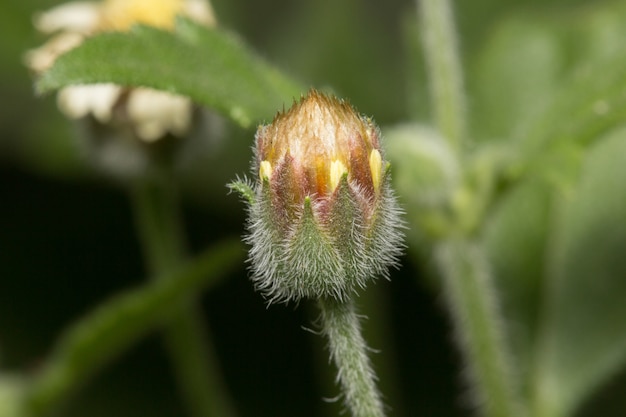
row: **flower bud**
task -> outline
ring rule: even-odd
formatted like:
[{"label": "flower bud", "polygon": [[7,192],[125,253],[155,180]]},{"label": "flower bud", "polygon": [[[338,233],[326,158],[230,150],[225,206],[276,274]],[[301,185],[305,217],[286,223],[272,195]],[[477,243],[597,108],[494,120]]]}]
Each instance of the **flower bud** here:
[{"label": "flower bud", "polygon": [[256,148],[253,172],[258,179],[252,188],[242,181],[231,184],[231,188],[240,191],[250,203],[247,242],[251,245],[250,258],[253,281],[270,301],[297,301],[303,298],[332,297],[343,301],[373,277],[388,274],[388,266],[395,264],[402,250],[401,213],[390,186],[389,165],[384,159],[380,143],[380,132],[371,119],[359,115],[348,103],[312,90],[289,110],[278,114],[270,125],[260,126],[256,134]]}]

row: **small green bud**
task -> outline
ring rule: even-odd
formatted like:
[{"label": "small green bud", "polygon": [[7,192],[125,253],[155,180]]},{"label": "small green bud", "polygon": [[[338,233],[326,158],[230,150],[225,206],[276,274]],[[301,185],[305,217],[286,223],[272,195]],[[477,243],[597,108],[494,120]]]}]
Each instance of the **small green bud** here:
[{"label": "small green bud", "polygon": [[409,223],[414,226],[409,233],[409,240],[429,244],[436,240],[453,232],[456,228],[456,221],[453,203],[455,194],[462,186],[463,174],[459,160],[447,141],[436,131],[429,127],[415,124],[405,124],[396,126],[385,130],[388,158],[394,161],[394,185],[402,197],[401,201],[412,209],[407,214]]},{"label": "small green bud", "polygon": [[231,184],[230,188],[240,192],[249,204],[248,234],[245,240],[251,245],[250,258],[253,280],[257,288],[271,301],[297,301],[303,298],[331,297],[344,301],[356,290],[365,286],[368,281],[380,275],[387,276],[389,266],[394,265],[403,248],[401,212],[390,185],[389,164],[384,160],[380,142],[380,131],[371,120],[359,115],[347,102],[312,91],[289,110],[278,114],[270,125],[260,126],[257,131],[253,173],[258,179],[252,187],[241,181]]}]

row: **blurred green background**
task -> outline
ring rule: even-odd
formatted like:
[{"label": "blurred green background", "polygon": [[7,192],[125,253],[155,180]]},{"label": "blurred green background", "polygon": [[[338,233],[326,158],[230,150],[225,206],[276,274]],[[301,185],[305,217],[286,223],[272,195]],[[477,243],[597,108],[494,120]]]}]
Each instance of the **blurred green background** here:
[{"label": "blurred green background", "polygon": [[[0,7],[0,261],[0,369],[36,371],[63,328],[105,299],[143,282],[144,270],[127,197],[115,182],[98,176],[85,165],[77,141],[77,129],[56,110],[54,97],[34,97],[31,77],[21,62],[24,51],[38,45],[45,39],[33,30],[31,19],[36,10],[45,10],[59,2],[40,0],[5,1]],[[213,4],[220,24],[240,34],[258,53],[304,84],[333,89],[382,126],[428,118],[427,92],[416,33],[415,2],[404,0],[377,1],[321,0],[315,2],[215,0]],[[245,266],[204,296],[202,300],[228,386],[242,416],[330,416],[334,407],[320,400],[338,392],[321,382],[328,378],[323,340],[305,330],[317,315],[309,305],[267,307],[247,279]],[[394,416],[459,416],[471,414],[465,405],[460,365],[442,303],[428,280],[421,278],[427,268],[407,256],[390,282],[381,281],[370,287],[360,302],[371,319],[365,322],[366,339],[381,352],[373,355],[374,362],[387,368],[381,370],[382,388]],[[130,351],[90,382],[65,409],[63,416],[177,416],[183,413],[160,340],[154,335]],[[254,130],[245,131],[226,122],[223,142],[212,148],[208,166],[187,184],[185,213],[192,252],[200,250],[221,237],[243,234],[244,208],[233,195],[228,197],[225,182],[247,172]],[[475,0],[456,3],[460,38],[471,94],[480,75],[481,55],[504,20],[530,10],[554,19],[582,18],[595,7],[595,1]],[[626,415],[625,375],[603,388],[585,407],[581,415]],[[476,137],[496,138],[504,133],[497,120],[491,123],[487,114],[477,114]],[[382,321],[387,333],[367,334],[369,322]],[[476,100],[489,101],[489,97],[470,94],[470,114]]]}]

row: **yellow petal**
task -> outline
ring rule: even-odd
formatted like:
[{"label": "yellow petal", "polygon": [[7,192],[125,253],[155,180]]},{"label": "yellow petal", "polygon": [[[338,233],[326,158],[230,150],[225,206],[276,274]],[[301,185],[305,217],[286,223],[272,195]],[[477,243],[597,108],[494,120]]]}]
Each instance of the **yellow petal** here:
[{"label": "yellow petal", "polygon": [[272,172],[272,167],[270,162],[266,160],[265,160],[261,162],[260,166],[259,173],[261,180],[267,179],[268,180],[272,179],[271,178]]},{"label": "yellow petal", "polygon": [[375,149],[370,152],[369,162],[370,168],[374,188],[378,193],[382,177],[382,159],[379,151]]},{"label": "yellow petal", "polygon": [[335,190],[339,183],[342,177],[347,171],[347,169],[343,163],[338,160],[334,160],[336,161],[331,162],[330,171],[330,182],[331,192]]}]

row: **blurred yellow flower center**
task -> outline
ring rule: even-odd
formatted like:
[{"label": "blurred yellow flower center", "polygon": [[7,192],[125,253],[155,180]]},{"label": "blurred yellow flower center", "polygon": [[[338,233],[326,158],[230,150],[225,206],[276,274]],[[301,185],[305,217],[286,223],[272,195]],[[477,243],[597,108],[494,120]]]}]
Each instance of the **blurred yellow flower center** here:
[{"label": "blurred yellow flower center", "polygon": [[183,0],[106,0],[103,5],[102,30],[117,30],[121,31],[130,29],[132,25],[140,23],[165,29],[169,29],[173,27],[176,16],[183,11]]}]

